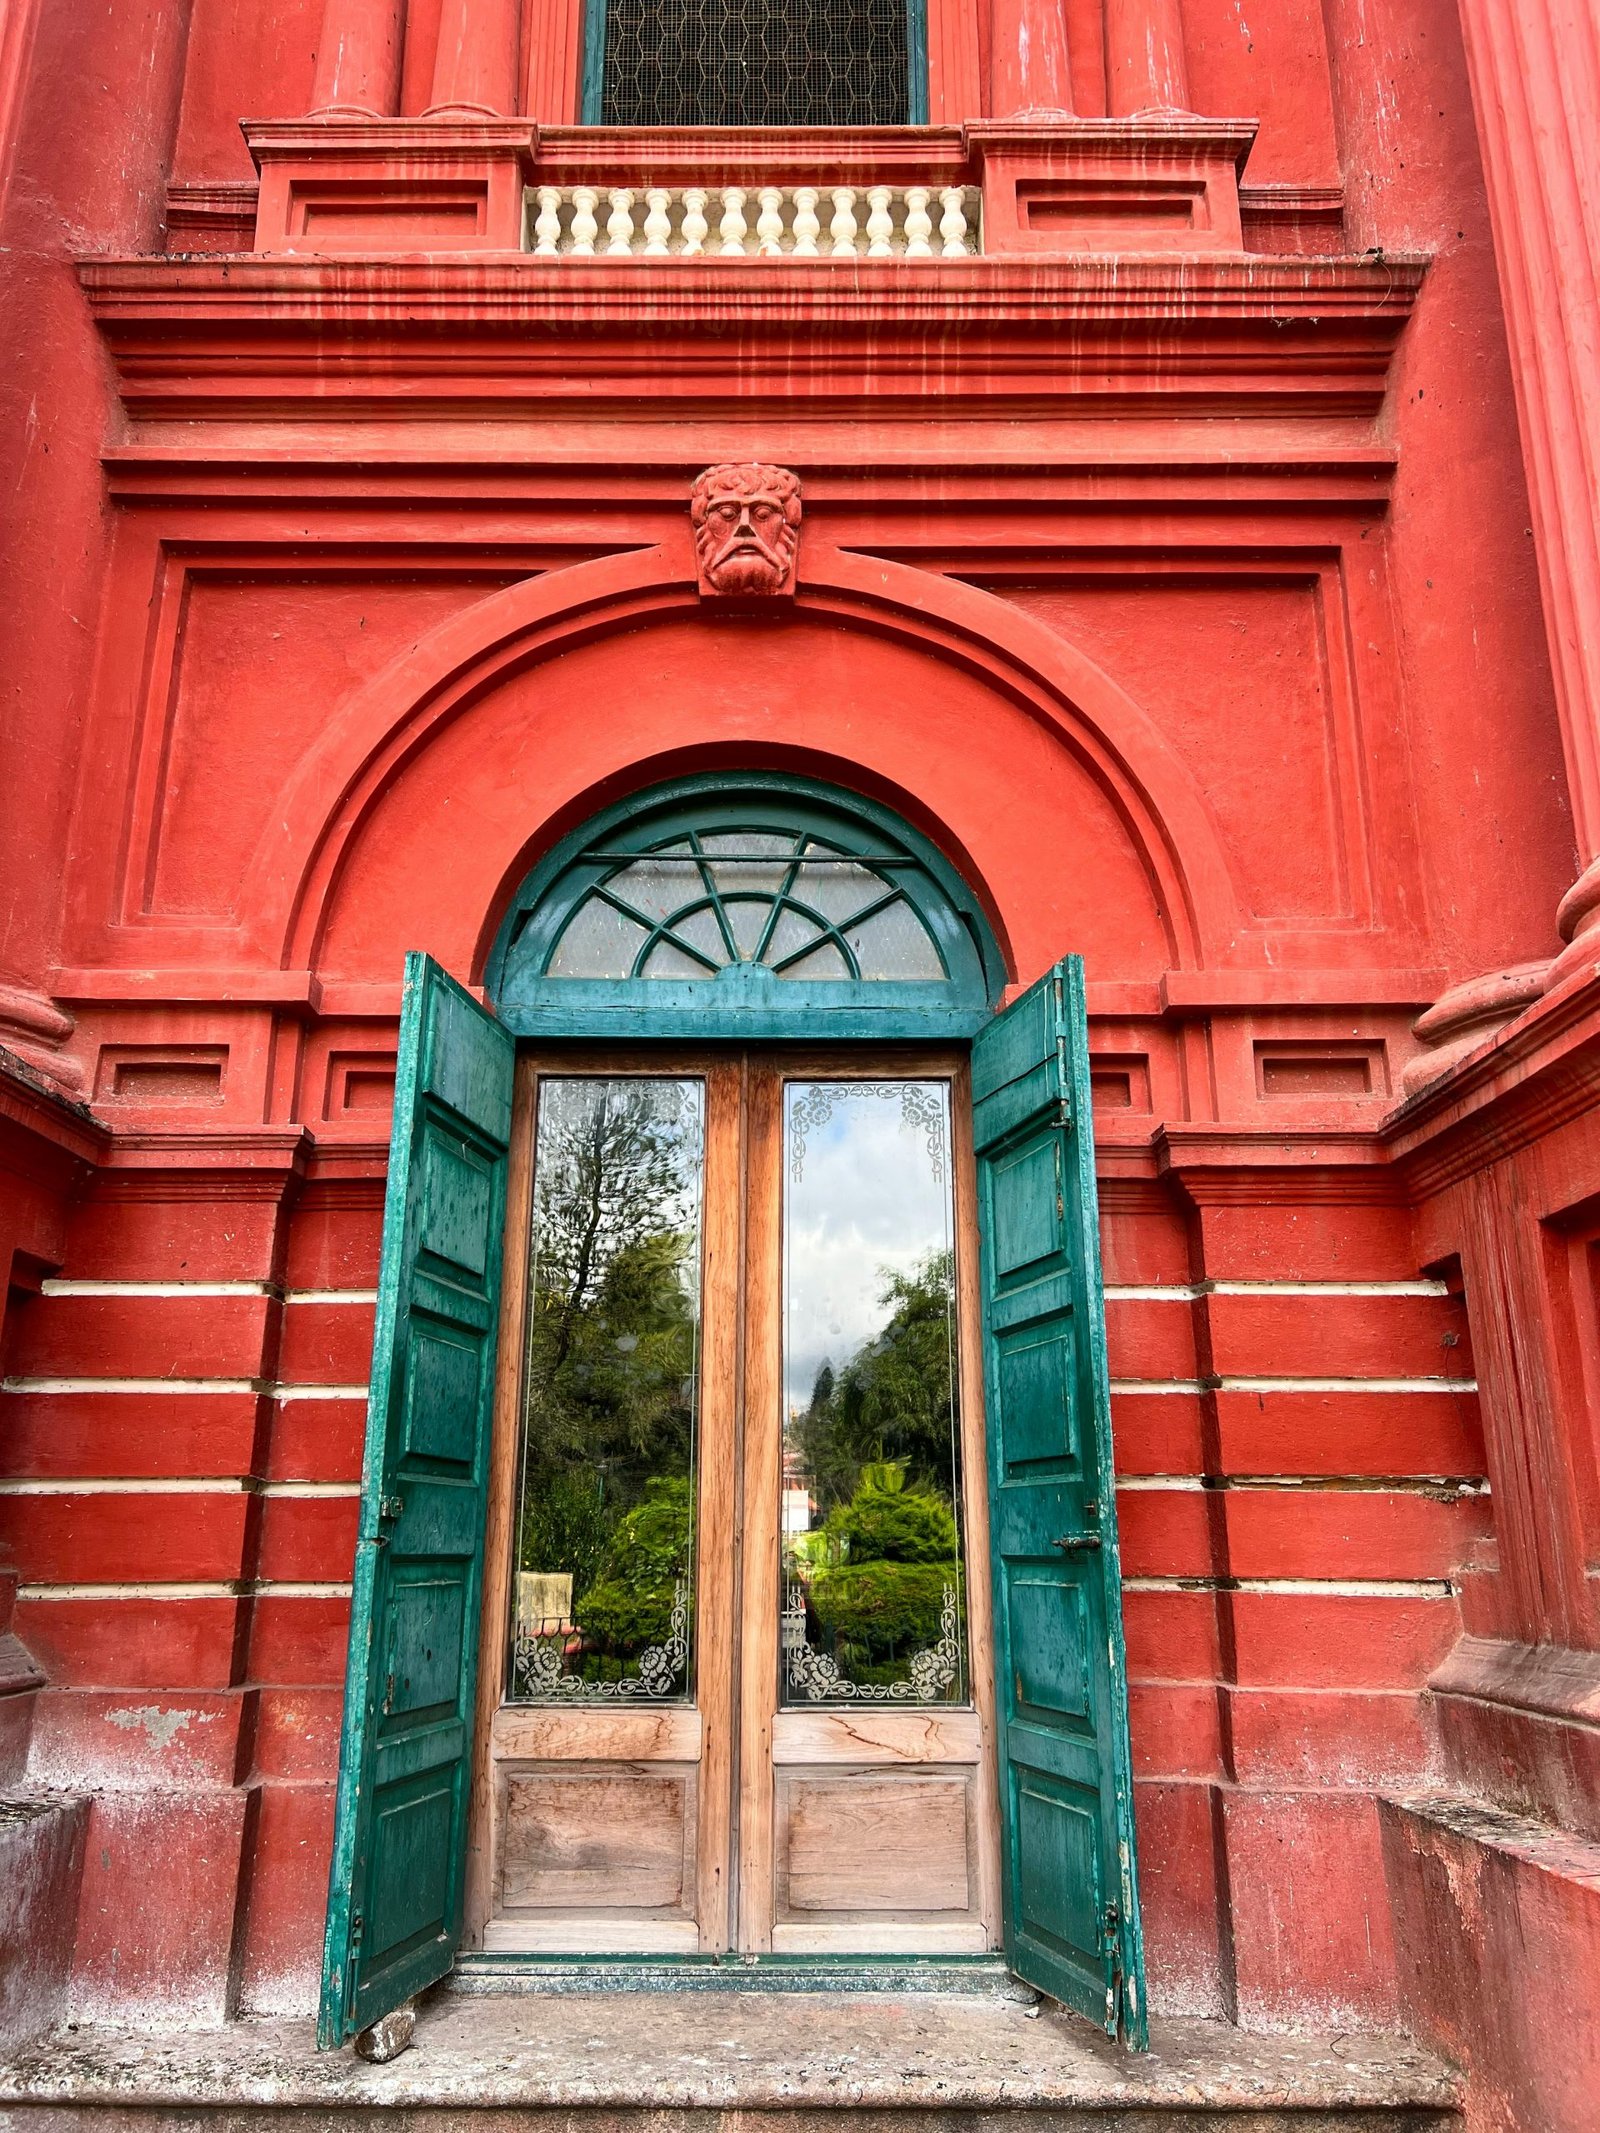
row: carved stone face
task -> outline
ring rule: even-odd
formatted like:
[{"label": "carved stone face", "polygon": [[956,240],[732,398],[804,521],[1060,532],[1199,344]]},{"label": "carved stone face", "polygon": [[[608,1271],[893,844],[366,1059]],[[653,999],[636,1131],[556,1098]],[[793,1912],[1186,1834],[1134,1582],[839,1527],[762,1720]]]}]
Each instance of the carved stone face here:
[{"label": "carved stone face", "polygon": [[690,496],[700,593],[726,597],[756,597],[792,594],[802,512],[800,482],[789,469],[755,463],[714,466],[698,477]]}]

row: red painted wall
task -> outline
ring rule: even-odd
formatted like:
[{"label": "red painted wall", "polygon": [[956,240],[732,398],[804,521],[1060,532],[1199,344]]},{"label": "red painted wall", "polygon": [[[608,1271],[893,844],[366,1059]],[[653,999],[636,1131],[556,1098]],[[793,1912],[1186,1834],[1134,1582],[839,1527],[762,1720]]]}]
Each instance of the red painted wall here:
[{"label": "red painted wall", "polygon": [[[1437,1774],[1418,1694],[1461,1633],[1460,1573],[1490,1560],[1485,1451],[1451,1237],[1422,1223],[1381,1139],[1420,1010],[1461,978],[1547,953],[1574,856],[1459,27],[1447,0],[1187,2],[1185,48],[1199,108],[1262,119],[1241,203],[1254,263],[1192,287],[1015,261],[988,283],[920,268],[821,321],[804,291],[763,324],[725,278],[692,303],[633,263],[595,270],[582,310],[529,261],[393,265],[356,293],[315,263],[174,261],[165,277],[76,261],[247,248],[252,170],[237,123],[306,109],[319,10],[310,0],[152,0],[95,14],[40,0],[15,123],[6,215],[18,295],[0,310],[15,480],[0,603],[10,762],[0,806],[0,1038],[44,1059],[108,1129],[96,1170],[63,1204],[64,1240],[16,1261],[0,1359],[0,1542],[22,1577],[16,1627],[50,1678],[34,1722],[34,1772],[94,1792],[75,1971],[78,2011],[305,2010],[317,1972],[401,954],[420,946],[476,981],[510,889],[554,838],[618,793],[694,766],[804,768],[889,801],[943,846],[984,899],[1020,984],[1070,948],[1088,959],[1152,2001],[1263,2025],[1384,2022],[1398,2003],[1374,1792]],[[714,618],[694,598],[685,497],[701,465],[756,454],[798,468],[807,491],[800,602],[783,621]],[[420,108],[427,56],[411,52],[404,107]]]}]

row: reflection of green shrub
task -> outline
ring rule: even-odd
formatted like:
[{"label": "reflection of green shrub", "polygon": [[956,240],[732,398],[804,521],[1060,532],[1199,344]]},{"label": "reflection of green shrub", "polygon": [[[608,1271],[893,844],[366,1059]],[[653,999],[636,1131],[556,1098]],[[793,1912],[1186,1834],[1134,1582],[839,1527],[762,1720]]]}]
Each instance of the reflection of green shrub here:
[{"label": "reflection of green shrub", "polygon": [[587,1652],[616,1659],[633,1657],[647,1646],[666,1642],[677,1581],[688,1576],[692,1506],[689,1480],[680,1478],[651,1480],[644,1501],[620,1520],[606,1547],[595,1580],[576,1609]]},{"label": "reflection of green shrub", "polygon": [[953,1510],[944,1498],[924,1488],[907,1488],[904,1468],[892,1462],[868,1465],[852,1498],[828,1516],[825,1529],[830,1541],[852,1563],[886,1561],[910,1564],[955,1563],[960,1553]]},{"label": "reflection of green shrub", "polygon": [[910,1655],[939,1643],[944,1592],[961,1584],[957,1525],[950,1503],[929,1489],[907,1485],[903,1465],[881,1462],[866,1467],[854,1495],[828,1517],[824,1529],[832,1561],[813,1570],[808,1587],[809,1604],[824,1641],[851,1678],[864,1683],[898,1680]]},{"label": "reflection of green shrub", "polygon": [[938,1643],[944,1591],[957,1580],[957,1566],[952,1562],[873,1562],[834,1566],[815,1577],[810,1588],[811,1605],[824,1634],[840,1646],[839,1656],[860,1654],[865,1659],[878,1660],[907,1655]]}]

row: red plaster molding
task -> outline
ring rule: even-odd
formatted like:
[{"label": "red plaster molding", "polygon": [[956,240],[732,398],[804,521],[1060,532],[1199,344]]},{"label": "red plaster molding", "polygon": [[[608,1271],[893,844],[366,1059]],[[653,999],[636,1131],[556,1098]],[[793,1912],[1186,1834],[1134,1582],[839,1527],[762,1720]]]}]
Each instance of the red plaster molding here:
[{"label": "red plaster molding", "polygon": [[[255,952],[302,967],[313,963],[324,914],[352,843],[391,779],[437,729],[503,674],[595,632],[630,628],[694,607],[692,553],[686,519],[674,546],[612,557],[543,574],[488,598],[434,630],[331,715],[317,748],[299,763],[242,886],[239,908],[256,916]],[[824,611],[847,626],[889,631],[937,658],[956,659],[1050,726],[1114,798],[1168,914],[1174,960],[1192,964],[1248,933],[1214,826],[1193,781],[1166,749],[1156,726],[1130,697],[1055,632],[1010,605],[970,586],[891,562],[849,555],[817,539],[803,553],[799,612]]]},{"label": "red plaster molding", "polygon": [[35,1167],[42,1162],[52,1174],[60,1173],[61,1165],[92,1164],[102,1159],[108,1143],[108,1131],[83,1104],[64,1097],[40,1072],[10,1052],[0,1048],[0,1144],[15,1161],[28,1146],[28,1162]]},{"label": "red plaster molding", "polygon": [[680,321],[708,330],[770,318],[789,332],[826,323],[901,324],[945,333],[979,325],[1044,324],[1063,338],[1069,326],[1101,322],[1156,328],[1168,349],[1206,323],[1320,326],[1339,320],[1358,330],[1350,349],[1388,353],[1414,305],[1428,267],[1425,259],[1402,256],[1382,260],[1198,257],[976,258],[961,262],[765,261],[598,259],[577,263],[572,274],[541,271],[531,260],[399,259],[343,262],[252,257],[225,262],[134,258],[84,260],[78,269],[96,315],[117,350],[137,346],[136,328],[147,328],[151,350],[175,347],[178,328],[214,324],[369,328],[378,325],[525,326],[539,320],[570,326]]},{"label": "red plaster molding", "polygon": [[1377,1133],[1171,1124],[1158,1127],[1152,1142],[1158,1174],[1173,1181],[1195,1206],[1283,1204],[1406,1205],[1406,1186]]},{"label": "red plaster molding", "polygon": [[1440,1078],[1408,1097],[1382,1122],[1385,1144],[1406,1168],[1417,1199],[1424,1199],[1600,1109],[1600,973],[1573,978],[1500,1029]]}]

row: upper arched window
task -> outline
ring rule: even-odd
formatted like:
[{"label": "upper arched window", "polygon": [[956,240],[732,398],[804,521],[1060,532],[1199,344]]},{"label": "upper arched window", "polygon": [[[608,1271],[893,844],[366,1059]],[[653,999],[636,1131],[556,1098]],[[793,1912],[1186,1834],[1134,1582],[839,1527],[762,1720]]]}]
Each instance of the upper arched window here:
[{"label": "upper arched window", "polygon": [[860,126],[926,123],[925,0],[811,0],[803,7],[786,0],[589,0],[585,10],[584,122],[626,126]]},{"label": "upper arched window", "polygon": [[565,1035],[621,1030],[640,1035],[866,1034],[903,1036],[967,1034],[990,1009],[1004,981],[998,957],[973,897],[947,863],[894,816],[856,797],[776,776],[663,787],[595,819],[536,868],[516,897],[492,958],[489,983],[503,1019],[518,1030]]}]

